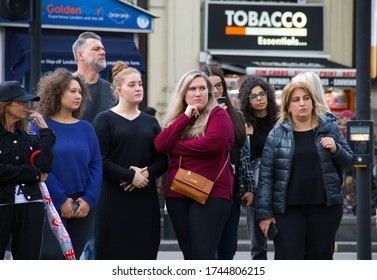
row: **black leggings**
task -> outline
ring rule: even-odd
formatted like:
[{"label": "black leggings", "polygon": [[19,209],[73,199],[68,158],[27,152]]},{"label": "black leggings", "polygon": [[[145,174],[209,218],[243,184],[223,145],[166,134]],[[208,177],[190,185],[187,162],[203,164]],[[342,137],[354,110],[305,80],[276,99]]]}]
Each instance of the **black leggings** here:
[{"label": "black leggings", "polygon": [[306,205],[302,206],[287,206],[285,213],[281,215],[277,214],[275,216],[277,229],[280,233],[274,238],[275,254],[275,259],[296,260],[331,260],[333,257],[335,241],[335,236],[340,224],[343,214],[342,205],[338,205],[329,207],[325,205]]},{"label": "black leggings", "polygon": [[218,198],[208,198],[207,203],[203,205],[189,198],[166,198],[166,204],[177,238],[180,247],[186,260],[194,260],[215,259],[215,254],[226,221],[229,215],[231,204],[231,202],[227,200]]}]

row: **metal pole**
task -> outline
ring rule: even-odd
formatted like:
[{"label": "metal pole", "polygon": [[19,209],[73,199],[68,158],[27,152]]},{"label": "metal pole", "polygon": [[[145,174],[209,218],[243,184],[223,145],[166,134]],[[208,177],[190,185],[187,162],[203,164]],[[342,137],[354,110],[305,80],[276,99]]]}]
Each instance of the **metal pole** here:
[{"label": "metal pole", "polygon": [[[370,60],[371,32],[371,0],[360,0],[356,2],[356,63],[357,75],[356,98],[356,116],[358,120],[370,120],[371,112],[371,84],[370,71],[371,67]],[[357,259],[371,260],[371,167],[369,164],[367,168],[356,168],[356,204],[357,226]]]},{"label": "metal pole", "polygon": [[32,11],[31,16],[31,41],[32,39],[31,46],[31,94],[36,94],[36,88],[40,78],[41,74],[41,0],[32,0],[32,4],[31,7]]}]

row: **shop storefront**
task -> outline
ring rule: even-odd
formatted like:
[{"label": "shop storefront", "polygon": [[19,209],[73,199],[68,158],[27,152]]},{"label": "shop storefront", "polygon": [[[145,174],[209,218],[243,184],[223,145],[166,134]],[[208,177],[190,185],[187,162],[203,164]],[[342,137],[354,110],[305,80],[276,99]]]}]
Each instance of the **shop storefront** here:
[{"label": "shop storefront", "polygon": [[[80,33],[87,31],[93,31],[100,35],[106,50],[107,68],[100,73],[103,78],[108,79],[112,68],[116,61],[121,60],[143,72],[146,70],[144,60],[139,51],[139,34],[152,32],[154,16],[145,10],[140,8],[129,1],[113,0],[102,1],[98,0],[42,0],[41,6],[42,10],[41,19],[42,25],[41,48],[41,69],[43,73],[59,67],[64,67],[72,71],[76,71],[76,66],[72,52],[72,45]],[[4,67],[0,71],[0,76],[7,80],[22,80],[27,84],[30,76],[32,39],[29,33],[29,21],[12,21],[0,18],[0,31],[1,41],[5,43],[0,46],[0,54],[2,58]]]},{"label": "shop storefront", "polygon": [[221,66],[227,76],[227,81],[230,88],[237,88],[238,77],[245,75],[257,75],[263,77],[279,91],[296,75],[301,72],[310,71],[316,72],[320,76],[330,107],[335,113],[345,109],[355,110],[354,98],[356,83],[356,69],[351,68],[332,61],[328,55],[324,53],[324,5],[310,4],[304,5],[294,4],[233,2],[222,2],[206,1],[205,6],[205,22],[203,62],[210,63],[215,63]]}]

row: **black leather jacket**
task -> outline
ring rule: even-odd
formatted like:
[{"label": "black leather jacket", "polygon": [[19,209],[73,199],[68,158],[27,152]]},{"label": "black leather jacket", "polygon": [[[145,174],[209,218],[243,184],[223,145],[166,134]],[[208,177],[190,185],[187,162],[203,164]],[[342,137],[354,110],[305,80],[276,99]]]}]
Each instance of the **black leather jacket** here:
[{"label": "black leather jacket", "polygon": [[[55,136],[52,130],[48,128],[40,130],[40,134],[39,138],[34,132],[27,132],[17,126],[15,133],[11,133],[5,129],[1,124],[0,126],[0,204],[10,204],[14,203],[16,186],[19,185],[22,192],[27,200],[31,201],[41,199],[42,197],[38,184],[40,178],[41,172],[47,173],[51,171],[53,162],[53,146],[55,142]],[[31,155],[37,150],[41,151],[40,155],[35,160],[35,166],[31,166],[30,159]]]}]

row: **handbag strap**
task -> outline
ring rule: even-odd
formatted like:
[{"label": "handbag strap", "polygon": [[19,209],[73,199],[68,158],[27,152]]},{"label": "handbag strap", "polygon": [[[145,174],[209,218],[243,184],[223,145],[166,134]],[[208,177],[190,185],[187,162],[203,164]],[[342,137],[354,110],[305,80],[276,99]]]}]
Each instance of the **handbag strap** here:
[{"label": "handbag strap", "polygon": [[[222,168],[214,181],[214,183],[216,182],[223,172],[229,159],[229,152],[226,160]],[[179,166],[180,169],[181,167],[181,165],[182,155],[180,155]]]}]

